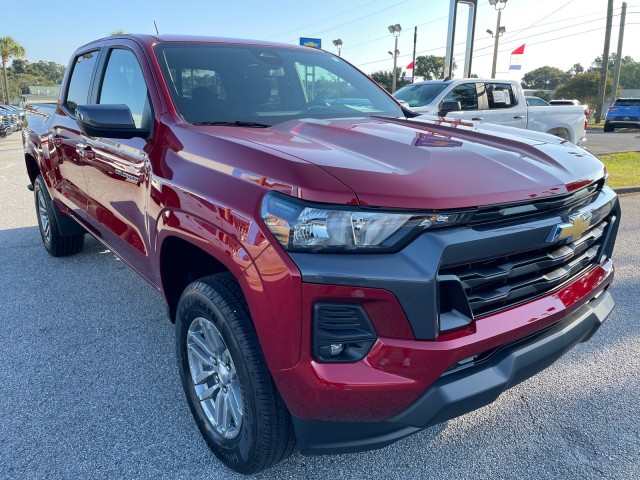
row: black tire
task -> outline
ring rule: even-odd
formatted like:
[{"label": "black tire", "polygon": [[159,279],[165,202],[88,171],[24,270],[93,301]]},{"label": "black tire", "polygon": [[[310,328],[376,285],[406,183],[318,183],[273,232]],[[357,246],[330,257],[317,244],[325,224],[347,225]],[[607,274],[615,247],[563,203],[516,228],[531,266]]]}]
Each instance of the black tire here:
[{"label": "black tire", "polygon": [[54,210],[54,206],[42,176],[38,175],[35,180],[34,185],[34,194],[36,211],[39,229],[44,246],[48,253],[55,257],[60,257],[72,255],[79,253],[83,249],[84,243],[84,234],[68,235],[66,236],[61,234]]},{"label": "black tire", "polygon": [[[242,474],[253,474],[268,468],[289,456],[295,448],[295,437],[290,415],[275,386],[264,359],[243,294],[236,280],[230,274],[220,274],[195,281],[184,290],[178,305],[176,320],[176,335],[177,357],[180,375],[189,406],[200,431],[213,453],[229,468]],[[216,425],[217,411],[231,411],[233,402],[243,405],[239,422],[235,421],[234,413],[229,414],[227,428],[220,424]],[[207,342],[212,333],[221,337],[224,343],[208,342],[211,348],[199,350],[200,356],[193,353],[200,345],[194,338]],[[231,357],[227,363],[218,353],[226,348]],[[203,352],[211,363],[199,369]],[[224,409],[218,409],[228,397],[234,397]],[[208,379],[196,381],[194,371]],[[200,395],[208,398],[201,401],[195,391],[200,387]],[[241,392],[239,402],[236,395],[233,391]],[[235,432],[234,438],[224,438]],[[222,399],[221,403],[217,403],[220,394]]]},{"label": "black tire", "polygon": [[615,128],[611,126],[611,125],[606,122],[605,123],[603,129],[604,132],[614,132]]}]

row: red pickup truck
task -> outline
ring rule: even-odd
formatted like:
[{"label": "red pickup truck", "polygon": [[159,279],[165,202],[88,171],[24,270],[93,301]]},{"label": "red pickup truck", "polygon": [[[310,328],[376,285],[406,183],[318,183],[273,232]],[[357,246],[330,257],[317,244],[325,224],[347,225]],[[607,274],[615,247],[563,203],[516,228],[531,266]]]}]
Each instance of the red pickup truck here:
[{"label": "red pickup truck", "polygon": [[79,48],[70,60],[58,105],[46,121],[23,132],[26,165],[44,247],[55,257],[80,252],[86,232],[96,237],[163,294],[175,329],[179,372],[192,414],[210,448],[229,467],[243,473],[259,472],[288,456],[295,447],[308,454],[351,452],[385,446],[404,436],[493,402],[501,392],[540,371],[597,330],[615,305],[608,289],[613,279],[612,251],[620,219],[618,196],[606,185],[607,171],[594,156],[565,140],[536,132],[421,116],[404,109],[378,85],[341,58],[320,50],[252,41],[172,36],[122,35],[99,40]]}]

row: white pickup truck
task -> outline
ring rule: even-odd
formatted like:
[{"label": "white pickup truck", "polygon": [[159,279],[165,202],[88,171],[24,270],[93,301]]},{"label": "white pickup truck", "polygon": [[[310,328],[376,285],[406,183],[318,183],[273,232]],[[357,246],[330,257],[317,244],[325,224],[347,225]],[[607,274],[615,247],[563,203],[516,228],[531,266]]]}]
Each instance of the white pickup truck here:
[{"label": "white pickup truck", "polygon": [[583,144],[586,140],[586,131],[588,110],[586,106],[542,106],[528,107],[523,90],[518,82],[513,80],[503,80],[466,78],[462,79],[417,82],[403,87],[393,95],[396,99],[407,104],[412,111],[423,114],[436,115],[509,126],[543,132],[555,135],[578,145]]}]

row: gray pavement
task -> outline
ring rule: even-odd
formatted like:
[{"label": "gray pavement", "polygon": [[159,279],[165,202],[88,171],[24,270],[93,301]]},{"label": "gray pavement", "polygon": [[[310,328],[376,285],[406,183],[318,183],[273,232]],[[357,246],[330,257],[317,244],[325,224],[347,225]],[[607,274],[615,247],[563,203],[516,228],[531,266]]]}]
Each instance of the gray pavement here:
[{"label": "gray pavement", "polygon": [[[0,372],[0,479],[182,479],[243,478],[224,468],[208,450],[192,420],[182,392],[175,363],[173,331],[159,294],[95,240],[89,238],[83,253],[59,260],[48,256],[40,243],[31,193],[27,191],[19,134],[0,140]],[[640,194],[622,197],[623,217],[616,253],[617,277],[612,290],[618,304],[612,316],[590,341],[575,348],[552,367],[502,395],[494,404],[427,430],[379,451],[338,456],[306,457],[298,454],[255,478],[297,479],[358,478],[485,479],[640,479],[640,276]]]},{"label": "gray pavement", "polygon": [[596,156],[609,153],[633,151],[640,151],[640,130],[634,129],[621,129],[613,132],[608,132],[589,130],[587,133],[587,141],[583,147]]}]

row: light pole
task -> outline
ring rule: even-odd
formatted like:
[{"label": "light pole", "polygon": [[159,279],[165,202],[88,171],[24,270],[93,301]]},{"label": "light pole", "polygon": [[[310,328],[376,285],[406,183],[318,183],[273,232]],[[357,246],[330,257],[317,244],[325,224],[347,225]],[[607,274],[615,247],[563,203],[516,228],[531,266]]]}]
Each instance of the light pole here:
[{"label": "light pole", "polygon": [[[501,12],[506,6],[507,0],[489,0],[489,2],[498,12],[497,19],[496,32],[494,36],[495,40],[494,45],[494,51],[492,68],[492,72],[491,79],[495,78],[496,69],[499,38],[505,31],[505,28],[500,26],[501,18]],[[488,29],[487,32],[492,33]]]},{"label": "light pole", "polygon": [[335,39],[337,40],[333,40],[333,45],[337,47],[338,51],[338,55],[340,58],[341,54],[341,50],[343,43],[341,39]]},{"label": "light pole", "polygon": [[398,38],[402,29],[399,23],[388,27],[389,32],[394,36],[395,40],[394,52],[392,56],[394,61],[393,65],[392,80],[392,89],[391,93],[394,93],[396,90],[396,79],[397,57],[399,52],[398,49]]}]

